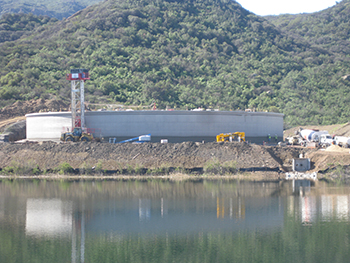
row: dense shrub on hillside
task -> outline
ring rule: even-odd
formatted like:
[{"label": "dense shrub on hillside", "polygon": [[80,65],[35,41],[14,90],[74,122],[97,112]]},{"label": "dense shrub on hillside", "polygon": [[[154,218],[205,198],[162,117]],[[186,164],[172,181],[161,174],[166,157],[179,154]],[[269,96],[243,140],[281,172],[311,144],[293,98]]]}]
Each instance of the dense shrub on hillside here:
[{"label": "dense shrub on hillside", "polygon": [[20,13],[22,14],[5,14],[1,16],[0,23],[0,42],[11,41],[18,39],[24,35],[30,34],[38,27],[44,25],[48,23],[53,23],[57,21],[57,19],[51,18],[47,16],[35,16],[32,14],[26,14]]},{"label": "dense shrub on hillside", "polygon": [[72,1],[60,0],[0,0],[0,15],[11,13],[14,14],[32,14],[40,16],[47,16],[52,17],[58,19],[63,19],[69,17],[78,11],[85,8],[90,5],[100,2],[102,0],[76,0]]},{"label": "dense shrub on hillside", "polygon": [[[69,98],[70,87],[64,76],[72,68],[90,68],[91,80],[86,83],[86,99],[93,103],[100,102],[146,105],[156,102],[159,108],[171,107],[185,109],[199,107],[233,110],[249,108],[285,113],[287,125],[346,122],[350,108],[346,94],[350,85],[340,77],[349,73],[350,60],[348,52],[338,52],[335,43],[328,49],[321,45],[317,45],[295,33],[289,35],[266,20],[247,11],[234,1],[224,0],[157,1],[153,0],[110,0],[85,9],[62,21],[52,22],[35,27],[30,36],[15,41],[0,43],[0,106],[15,99],[23,100],[54,95]],[[349,42],[342,38],[342,46]],[[321,33],[316,36],[321,39]]]}]

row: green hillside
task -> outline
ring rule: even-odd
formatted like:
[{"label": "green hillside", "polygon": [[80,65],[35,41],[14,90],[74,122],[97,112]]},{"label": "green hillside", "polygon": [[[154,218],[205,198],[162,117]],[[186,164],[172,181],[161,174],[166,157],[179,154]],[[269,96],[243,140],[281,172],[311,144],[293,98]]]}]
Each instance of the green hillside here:
[{"label": "green hillside", "polygon": [[90,5],[100,2],[100,0],[45,0],[0,0],[0,15],[10,13],[31,13],[35,15],[44,15],[55,18],[59,19],[66,18],[70,16],[80,10],[85,8]]},{"label": "green hillside", "polygon": [[264,17],[278,27],[283,32],[297,38],[302,39],[317,47],[322,48],[329,52],[342,55],[350,54],[349,36],[350,30],[350,21],[349,17],[350,11],[350,0],[343,0],[335,6],[326,10],[320,12],[309,14],[288,15],[270,16]]},{"label": "green hillside", "polygon": [[54,18],[50,18],[47,16],[37,16],[30,14],[4,14],[0,21],[0,43],[8,41],[13,41],[25,36],[32,34],[38,27],[50,23],[50,24],[54,23],[58,20]]},{"label": "green hillside", "polygon": [[[350,111],[348,92],[350,85],[342,76],[349,74],[350,55],[347,51],[341,54],[325,46],[318,45],[297,33],[289,34],[264,18],[252,14],[233,1],[223,0],[161,1],[155,0],[105,1],[82,10],[69,19],[37,23],[33,28],[32,33],[14,41],[0,42],[0,105],[4,106],[16,100],[28,100],[33,98],[58,96],[69,99],[70,84],[64,79],[70,68],[89,68],[92,78],[86,85],[86,98],[92,103],[104,102],[140,105],[149,105],[155,101],[159,108],[169,107],[179,109],[200,107],[233,110],[248,108],[284,112],[287,125],[328,124],[347,122]],[[346,37],[340,40],[349,44],[349,30]],[[333,8],[325,11],[331,18]],[[2,17],[0,25],[7,24]],[[340,3],[345,5],[348,1]]]}]

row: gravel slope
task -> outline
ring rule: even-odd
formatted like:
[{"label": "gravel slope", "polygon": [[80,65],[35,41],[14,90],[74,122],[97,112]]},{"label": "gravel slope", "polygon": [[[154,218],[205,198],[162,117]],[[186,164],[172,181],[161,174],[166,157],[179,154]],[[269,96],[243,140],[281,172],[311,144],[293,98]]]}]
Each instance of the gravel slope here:
[{"label": "gravel slope", "polygon": [[135,166],[147,168],[168,167],[181,167],[185,168],[204,167],[214,163],[224,164],[238,168],[265,167],[273,168],[288,169],[291,163],[291,159],[298,157],[300,153],[304,153],[311,150],[292,147],[276,147],[234,142],[235,143],[197,143],[191,142],[162,144],[158,143],[130,144],[132,143],[116,144],[90,142],[66,143],[42,142],[40,143],[4,143],[0,144],[0,167],[10,166],[16,163],[35,163],[41,168],[56,168],[60,163],[67,162],[74,168],[80,168],[86,165],[95,166],[98,162],[102,163],[103,169],[114,170],[122,167]]}]

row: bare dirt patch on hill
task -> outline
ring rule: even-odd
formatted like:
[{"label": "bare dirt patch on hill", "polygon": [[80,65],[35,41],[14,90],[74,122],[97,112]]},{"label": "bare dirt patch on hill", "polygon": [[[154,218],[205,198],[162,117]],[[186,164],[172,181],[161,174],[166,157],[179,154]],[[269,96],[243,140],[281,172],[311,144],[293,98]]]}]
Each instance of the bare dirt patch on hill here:
[{"label": "bare dirt patch on hill", "polygon": [[0,110],[0,122],[18,117],[24,118],[25,115],[31,113],[43,112],[52,111],[67,111],[69,106],[68,104],[60,100],[53,99],[49,100],[39,99],[38,100],[24,101],[17,101],[13,104],[5,107]]}]

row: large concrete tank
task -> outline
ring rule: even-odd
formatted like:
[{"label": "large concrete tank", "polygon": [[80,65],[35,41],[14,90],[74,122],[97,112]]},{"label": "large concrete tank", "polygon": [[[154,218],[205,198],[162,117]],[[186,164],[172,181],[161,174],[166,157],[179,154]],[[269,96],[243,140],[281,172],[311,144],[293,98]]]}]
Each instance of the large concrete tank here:
[{"label": "large concrete tank", "polygon": [[[112,137],[116,137],[117,141],[134,137],[145,134],[152,134],[152,141],[160,141],[160,139],[166,139],[170,142],[195,141],[215,141],[216,134],[240,131],[246,133],[247,140],[253,142],[259,142],[266,141],[269,134],[273,138],[277,135],[279,139],[283,139],[283,114],[278,113],[256,112],[232,111],[91,111],[85,113],[86,127],[100,130],[104,138]],[[71,126],[71,116],[70,112],[53,112],[51,113],[35,113],[26,115],[27,123],[27,139],[33,140],[38,139],[59,139],[61,132],[66,128]]]}]

